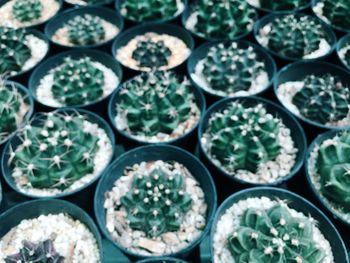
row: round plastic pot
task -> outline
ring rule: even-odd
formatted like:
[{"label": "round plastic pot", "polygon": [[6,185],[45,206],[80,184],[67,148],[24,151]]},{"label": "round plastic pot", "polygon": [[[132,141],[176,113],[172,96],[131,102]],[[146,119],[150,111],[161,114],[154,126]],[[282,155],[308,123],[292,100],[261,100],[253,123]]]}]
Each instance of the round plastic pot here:
[{"label": "round plastic pot", "polygon": [[111,39],[98,44],[88,45],[73,45],[75,46],[65,45],[54,41],[52,38],[57,31],[65,26],[68,21],[73,19],[78,16],[82,16],[86,14],[99,17],[116,26],[119,30],[118,34],[123,30],[124,24],[123,18],[111,9],[103,7],[93,7],[89,6],[91,7],[72,8],[60,13],[54,17],[51,21],[46,24],[45,29],[45,34],[50,41],[55,45],[59,47],[64,49],[81,48],[102,48],[110,45],[117,36],[117,35]]},{"label": "round plastic pot", "polygon": [[221,43],[227,45],[234,42],[238,43],[238,48],[243,49],[248,49],[249,47],[253,47],[254,51],[257,55],[257,60],[264,62],[269,78],[269,82],[264,89],[253,95],[258,95],[264,93],[272,84],[275,76],[277,72],[277,68],[273,58],[267,53],[264,49],[257,45],[246,41],[241,40],[237,41],[218,41],[208,42],[201,45],[201,46],[194,50],[187,62],[187,70],[191,80],[193,84],[201,89],[205,94],[208,102],[215,102],[222,98],[226,98],[228,96],[221,96],[210,92],[205,89],[200,85],[191,77],[195,73],[195,69],[199,61],[203,60],[207,55],[210,49],[214,46],[216,46]]},{"label": "round plastic pot", "polygon": [[104,236],[110,240],[122,251],[132,259],[136,260],[144,258],[157,258],[137,254],[132,252],[115,242],[106,227],[106,220],[104,204],[106,192],[111,191],[115,182],[122,176],[125,168],[143,162],[147,162],[159,160],[168,161],[175,161],[184,165],[199,183],[205,194],[205,200],[208,206],[207,215],[207,221],[206,226],[199,238],[194,241],[190,245],[176,253],[161,256],[166,256],[184,258],[190,254],[199,244],[208,232],[210,228],[217,204],[217,198],[215,185],[206,167],[193,155],[177,147],[165,145],[152,145],[137,148],[128,152],[127,152],[114,161],[105,172],[98,185],[96,190],[94,202],[95,215],[99,226]]},{"label": "round plastic pot", "polygon": [[218,221],[228,208],[241,200],[245,200],[249,198],[260,197],[266,197],[275,200],[285,200],[290,208],[302,213],[306,216],[310,216],[316,220],[318,228],[329,242],[332,248],[332,252],[334,257],[334,262],[348,263],[349,261],[345,245],[339,233],[332,223],[319,209],[307,200],[300,196],[292,192],[286,190],[270,187],[258,187],[254,188],[243,190],[232,195],[223,202],[216,213],[210,235],[211,245],[210,244],[212,259],[213,261],[213,240]]},{"label": "round plastic pot", "polygon": [[[39,101],[37,97],[36,92],[41,80],[49,73],[49,71],[57,67],[62,64],[67,57],[69,57],[73,59],[77,59],[87,57],[91,58],[93,62],[94,61],[98,62],[102,64],[113,71],[118,77],[121,82],[122,80],[122,70],[118,62],[114,59],[108,54],[97,50],[85,49],[79,49],[71,51],[63,52],[51,57],[43,63],[36,69],[34,71],[30,77],[29,82],[29,88],[30,92],[42,111],[51,111],[58,108],[65,108],[63,107],[56,107],[44,104],[43,102]],[[87,104],[73,105],[70,107],[87,109],[89,110],[100,113],[100,115],[104,115],[107,110],[106,104],[111,94],[107,96],[99,99],[94,102]],[[118,86],[114,87],[117,88]]]},{"label": "round plastic pot", "polygon": [[266,8],[256,6],[252,5],[251,6],[258,10],[261,14],[262,15],[271,14],[269,13],[278,14],[289,14],[299,12],[304,10],[310,7],[311,5],[310,1],[307,2],[307,3],[294,9],[288,10],[274,10]]},{"label": "round plastic pot", "polygon": [[185,263],[187,262],[179,259],[168,257],[160,257],[158,258],[154,258],[142,260],[135,262],[138,263]]},{"label": "round plastic pot", "polygon": [[97,4],[83,5],[69,3],[69,1],[65,0],[63,1],[69,6],[77,7],[81,8],[79,7],[94,6],[100,6],[107,5],[111,4],[114,0],[105,0],[102,2]]},{"label": "round plastic pot", "polygon": [[343,66],[349,71],[350,71],[350,65],[347,64],[340,56],[340,50],[346,46],[344,45],[349,45],[350,47],[350,33],[340,39],[337,44],[336,49],[337,55]]}]

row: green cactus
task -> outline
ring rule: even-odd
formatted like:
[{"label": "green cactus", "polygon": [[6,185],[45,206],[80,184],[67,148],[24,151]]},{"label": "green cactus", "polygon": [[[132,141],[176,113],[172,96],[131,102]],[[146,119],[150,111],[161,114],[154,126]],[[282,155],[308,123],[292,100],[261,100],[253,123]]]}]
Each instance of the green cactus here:
[{"label": "green cactus", "polygon": [[134,78],[130,81],[125,83],[118,95],[117,104],[117,114],[125,115],[128,129],[132,135],[138,135],[155,136],[161,133],[166,134],[170,134],[182,123],[186,121],[190,117],[195,99],[194,95],[191,91],[191,86],[188,80],[179,76],[172,72],[167,71],[161,72],[144,73]]},{"label": "green cactus", "polygon": [[31,58],[31,51],[27,44],[26,35],[26,31],[23,29],[14,29],[12,28],[0,27],[0,75],[7,74],[12,75],[18,72],[20,72],[23,66],[27,60]]},{"label": "green cactus", "polygon": [[192,12],[197,14],[197,21],[193,28],[188,29],[193,30],[200,36],[209,38],[226,39],[233,39],[251,31],[256,19],[256,12],[254,8],[248,5],[246,1],[236,0],[199,0],[192,5]]},{"label": "green cactus", "polygon": [[228,173],[233,174],[238,170],[247,170],[255,173],[258,169],[260,165],[276,158],[280,153],[281,147],[276,139],[278,135],[280,127],[280,120],[267,113],[263,105],[259,104],[255,106],[249,107],[238,101],[232,103],[222,111],[214,113],[209,120],[208,126],[204,134],[204,138],[208,141],[206,146],[204,147],[210,157],[219,162],[219,165],[223,167]]},{"label": "green cactus", "polygon": [[325,124],[339,121],[347,117],[349,113],[350,95],[349,88],[345,86],[338,77],[327,74],[322,76],[308,75],[302,80],[304,84],[302,89],[296,93],[292,99],[292,103],[297,107],[301,115],[308,119],[309,119],[321,124]]},{"label": "green cactus", "polygon": [[12,169],[17,169],[28,179],[28,186],[41,189],[46,188],[65,190],[76,181],[88,174],[94,172],[94,159],[99,146],[97,145],[98,137],[90,133],[83,125],[87,118],[77,113],[57,113],[44,114],[34,119],[31,125],[26,126],[18,135],[22,143],[17,146],[15,150],[10,149],[10,156],[9,163]]},{"label": "green cactus", "polygon": [[307,218],[293,217],[287,207],[282,204],[278,204],[266,210],[251,208],[245,210],[241,219],[240,225],[234,233],[227,240],[229,249],[233,257],[237,263],[251,262],[280,263],[294,262],[299,263],[305,262],[322,263],[326,254],[317,245],[313,238],[313,223]]},{"label": "green cactus", "polygon": [[85,57],[77,59],[73,59],[69,57],[64,59],[64,63],[58,67],[53,69],[53,76],[54,82],[51,88],[54,98],[62,104],[67,106],[88,104],[88,103],[96,101],[103,95],[104,77],[103,72],[92,64],[94,62],[89,57]]},{"label": "green cactus", "polygon": [[[331,24],[332,25],[340,28],[346,30],[350,30],[350,19],[349,15],[350,9],[350,1],[348,0],[340,0],[336,1],[330,0],[316,0],[316,4],[313,8],[314,12],[326,22]],[[321,8],[320,13],[320,15],[318,11],[318,6]]]},{"label": "green cactus", "polygon": [[271,10],[278,11],[289,11],[294,10],[307,5],[310,2],[307,0],[283,0],[279,1],[271,0],[259,0],[259,7]]},{"label": "green cactus", "polygon": [[320,177],[320,191],[326,198],[334,202],[345,210],[350,212],[350,154],[350,131],[346,131],[334,137],[335,143],[323,145],[321,144],[318,150],[318,155],[316,161],[316,165],[317,173]]},{"label": "green cactus", "polygon": [[168,174],[160,167],[155,167],[148,175],[140,173],[133,176],[132,187],[130,191],[126,195],[121,198],[121,204],[127,209],[127,219],[131,228],[137,230],[143,231],[149,237],[156,237],[164,233],[177,231],[180,227],[183,221],[183,217],[190,209],[192,205],[192,200],[189,194],[185,192],[184,181],[184,175],[177,173]]},{"label": "green cactus", "polygon": [[12,7],[12,13],[15,19],[21,22],[30,22],[34,20],[38,19],[41,17],[42,9],[42,5],[40,0],[15,0],[15,1]]},{"label": "green cactus", "polygon": [[82,46],[87,45],[92,45],[100,43],[105,40],[105,30],[102,24],[102,18],[88,14],[85,14],[80,16],[76,16],[72,19],[67,22],[66,25],[68,32],[69,41],[73,44]]}]

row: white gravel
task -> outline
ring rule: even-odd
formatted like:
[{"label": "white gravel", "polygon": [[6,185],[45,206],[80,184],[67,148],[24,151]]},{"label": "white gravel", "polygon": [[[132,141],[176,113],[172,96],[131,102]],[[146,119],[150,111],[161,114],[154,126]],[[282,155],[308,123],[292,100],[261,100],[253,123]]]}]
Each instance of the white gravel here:
[{"label": "white gravel", "polygon": [[65,262],[74,263],[100,263],[100,253],[96,238],[84,224],[77,220],[72,219],[70,216],[62,213],[58,214],[41,215],[37,218],[21,220],[20,224],[10,230],[0,241],[0,260],[2,263],[4,258],[10,255],[18,253],[23,246],[21,242],[25,240],[34,243],[42,242],[50,238],[53,239],[54,248],[61,256],[65,257]]},{"label": "white gravel", "polygon": [[65,0],[65,2],[75,5],[87,6],[88,5],[86,0],[85,1],[83,0]]},{"label": "white gravel", "polygon": [[[240,224],[240,220],[244,212],[249,208],[254,208],[258,210],[266,210],[279,203],[281,204],[285,204],[285,202],[280,200],[273,200],[267,197],[252,197],[235,203],[229,208],[224,213],[219,219],[216,225],[213,226],[215,230],[213,238],[213,243],[214,263],[229,263],[227,262],[236,263],[227,246],[227,240],[236,230]],[[302,213],[290,208],[286,205],[293,217],[308,218],[314,222],[313,227],[313,234],[312,239],[325,254],[325,258],[322,263],[334,263],[332,248],[328,240],[326,240],[320,229],[317,226],[317,222],[310,216]]]},{"label": "white gravel", "polygon": [[338,54],[341,60],[348,66],[350,66],[349,63],[350,61],[346,61],[345,57],[346,53],[350,50],[350,44],[345,45],[343,48],[342,48],[339,50]]},{"label": "white gravel", "polygon": [[44,58],[48,51],[49,47],[45,41],[33,35],[26,35],[25,39],[26,43],[25,44],[30,48],[31,52],[31,58],[26,61],[22,67],[22,71],[24,71],[30,69],[36,65]]},{"label": "white gravel", "polygon": [[316,3],[312,8],[314,13],[321,19],[328,24],[332,24],[331,23],[327,17],[325,16],[324,15],[323,7],[324,9],[324,3],[320,1]]},{"label": "white gravel", "polygon": [[249,4],[255,7],[261,7],[260,0],[246,0],[248,4]]}]

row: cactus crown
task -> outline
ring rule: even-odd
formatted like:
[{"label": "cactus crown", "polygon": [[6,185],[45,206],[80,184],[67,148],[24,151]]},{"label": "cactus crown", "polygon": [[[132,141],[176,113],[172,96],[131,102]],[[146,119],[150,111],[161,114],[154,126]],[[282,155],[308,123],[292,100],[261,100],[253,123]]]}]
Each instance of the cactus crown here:
[{"label": "cactus crown", "polygon": [[104,72],[95,67],[92,60],[88,57],[78,58],[80,59],[73,59],[69,57],[64,59],[64,63],[56,68],[53,69],[53,76],[54,82],[51,88],[54,98],[64,105],[70,106],[73,105],[83,105],[98,100],[103,95],[104,77]]},{"label": "cactus crown", "polygon": [[302,80],[304,84],[302,89],[296,93],[292,99],[292,103],[297,107],[301,115],[320,124],[327,124],[336,122],[346,118],[349,113],[350,95],[349,88],[344,85],[338,77],[327,74],[322,76],[308,75]]},{"label": "cactus crown", "polygon": [[259,0],[259,7],[271,10],[278,11],[285,11],[294,10],[300,7],[307,5],[309,1],[307,0],[282,0],[278,1],[272,0]]},{"label": "cactus crown", "polygon": [[43,114],[33,120],[32,125],[27,125],[18,135],[21,141],[14,151],[10,149],[10,153],[9,163],[16,173],[26,177],[26,186],[37,188],[53,188],[65,190],[75,182],[84,176],[94,171],[94,161],[98,145],[99,138],[91,133],[89,128],[86,124],[86,117],[78,113],[56,113]]},{"label": "cactus crown", "polygon": [[240,225],[234,233],[228,239],[228,246],[231,253],[236,262],[258,262],[275,263],[294,262],[299,263],[306,262],[319,263],[323,262],[325,254],[322,250],[318,248],[313,238],[313,228],[311,220],[307,218],[301,218],[293,217],[285,204],[278,204],[267,210],[258,210],[255,208],[249,208],[244,212],[240,222]]},{"label": "cactus crown", "polygon": [[42,7],[41,1],[39,0],[15,0],[15,1],[12,8],[12,13],[15,19],[21,22],[30,22],[37,19],[41,17]]},{"label": "cactus crown", "polygon": [[20,71],[25,63],[31,56],[31,49],[27,46],[26,33],[24,29],[17,29],[2,27],[0,27],[0,74],[8,74],[12,75]]},{"label": "cactus crown", "polygon": [[236,0],[199,0],[193,5],[193,10],[197,15],[197,21],[193,29],[197,34],[203,37],[223,39],[233,39],[246,33],[250,32],[256,19],[256,12],[254,8],[248,5],[246,1]]},{"label": "cactus crown", "polygon": [[66,26],[68,30],[68,34],[69,40],[72,44],[77,45],[92,45],[100,43],[105,39],[105,30],[102,24],[102,18],[88,14],[76,16],[67,22]]},{"label": "cactus crown", "polygon": [[28,262],[43,263],[63,263],[65,260],[63,256],[59,255],[56,251],[52,240],[49,239],[44,241],[37,244],[27,241],[26,240],[22,242],[23,246],[17,254],[11,255],[5,258],[5,263],[24,263]]},{"label": "cactus crown", "polygon": [[337,1],[327,0],[318,0],[313,8],[314,12],[321,18],[326,22],[334,26],[338,27],[342,29],[349,30],[350,28],[350,18],[348,14],[349,14],[350,10],[350,1],[348,0],[341,0]]},{"label": "cactus crown", "polygon": [[268,113],[261,103],[255,106],[249,107],[240,102],[233,102],[221,112],[214,113],[209,120],[207,128],[202,139],[206,139],[207,143],[204,147],[211,158],[221,166],[228,173],[233,174],[238,170],[247,170],[255,173],[258,169],[260,164],[265,163],[270,160],[274,160],[280,153],[281,147],[276,139],[278,135],[280,127],[280,120]]},{"label": "cactus crown", "polygon": [[132,188],[126,195],[121,198],[121,203],[127,211],[127,219],[131,228],[137,230],[143,231],[149,237],[155,237],[159,236],[163,233],[177,231],[180,227],[183,221],[183,217],[190,209],[192,205],[192,200],[189,194],[185,192],[184,181],[184,176],[176,171],[169,172],[159,165],[147,173],[139,173],[133,175]]},{"label": "cactus crown", "polygon": [[318,150],[318,155],[316,161],[317,172],[320,176],[320,189],[323,195],[328,199],[334,202],[349,213],[350,211],[350,137],[350,132],[346,131],[341,134],[333,137],[334,143],[321,144]]}]

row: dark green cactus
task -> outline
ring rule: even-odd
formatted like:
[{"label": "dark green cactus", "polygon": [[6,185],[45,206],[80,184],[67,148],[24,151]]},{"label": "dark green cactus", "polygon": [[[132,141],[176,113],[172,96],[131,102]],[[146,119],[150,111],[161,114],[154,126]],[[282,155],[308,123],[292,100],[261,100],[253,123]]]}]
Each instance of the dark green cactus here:
[{"label": "dark green cactus", "polygon": [[[350,19],[349,15],[350,11],[350,1],[348,0],[340,0],[336,1],[330,0],[318,0],[314,2],[316,4],[313,8],[315,13],[322,19],[334,26],[338,27],[345,30],[350,30]],[[321,7],[320,13],[322,14],[319,14],[317,6]]]},{"label": "dark green cactus", "polygon": [[350,212],[350,141],[350,132],[346,131],[334,137],[335,143],[323,145],[321,144],[318,150],[318,155],[316,161],[316,165],[317,173],[320,177],[321,193],[328,199],[334,202],[347,211]]},{"label": "dark green cactus", "polygon": [[104,77],[103,72],[92,64],[93,61],[88,57],[78,58],[80,59],[74,59],[66,57],[63,64],[58,67],[53,69],[53,76],[54,82],[51,88],[54,98],[61,103],[68,106],[77,105],[84,105],[98,100],[103,95]]},{"label": "dark green cactus", "polygon": [[267,210],[263,210],[254,208],[248,208],[244,213],[240,221],[240,225],[233,234],[228,239],[228,247],[236,263],[253,262],[258,263],[262,262],[267,263],[285,263],[289,262],[302,263],[306,262],[319,263],[324,262],[325,253],[319,248],[313,238],[313,223],[307,218],[293,217],[285,205],[278,204]]},{"label": "dark green cactus", "polygon": [[44,241],[37,244],[27,241],[23,241],[23,246],[17,254],[12,255],[5,257],[5,263],[63,263],[65,260],[65,258],[57,253],[54,247],[53,241],[49,239]]},{"label": "dark green cactus", "polygon": [[256,19],[256,12],[254,8],[248,5],[246,1],[236,0],[199,0],[193,4],[192,12],[197,12],[197,22],[194,26],[193,30],[200,36],[209,38],[228,39],[233,39],[251,31]]},{"label": "dark green cactus", "polygon": [[156,237],[164,233],[177,231],[180,227],[183,221],[183,217],[190,209],[192,205],[192,200],[189,194],[185,192],[184,181],[184,175],[177,173],[169,175],[160,167],[157,167],[147,175],[140,173],[133,176],[132,188],[126,195],[121,198],[121,203],[126,209],[128,214],[127,219],[131,228],[137,230],[141,230],[149,237]]},{"label": "dark green cactus", "polygon": [[22,67],[25,63],[31,56],[31,51],[27,44],[26,35],[26,31],[23,29],[17,29],[2,27],[0,27],[0,74],[8,74],[12,75],[16,73],[21,71]]},{"label": "dark green cactus", "polygon": [[349,114],[350,96],[349,88],[344,85],[339,79],[338,77],[327,74],[323,76],[308,75],[302,80],[304,84],[302,89],[296,93],[292,99],[292,103],[297,107],[301,115],[306,118],[321,124],[325,124],[339,121],[345,118]]},{"label": "dark green cactus", "polygon": [[92,45],[100,43],[105,39],[105,30],[102,24],[102,18],[88,14],[85,14],[80,16],[76,16],[72,19],[67,22],[66,26],[68,30],[68,34],[69,40],[72,44],[77,45]]},{"label": "dark green cactus", "polygon": [[263,105],[259,104],[252,107],[248,107],[240,102],[233,102],[222,111],[214,113],[209,120],[208,126],[203,137],[207,140],[206,150],[210,157],[218,161],[220,165],[228,172],[233,174],[238,170],[247,170],[254,173],[258,170],[259,165],[275,159],[280,153],[281,147],[276,139],[278,135],[280,127],[280,120],[267,113]]},{"label": "dark green cactus", "polygon": [[10,156],[9,163],[12,169],[18,168],[28,181],[28,185],[37,188],[54,188],[62,190],[66,189],[76,181],[84,176],[93,172],[94,168],[94,160],[98,146],[98,137],[92,134],[84,128],[85,117],[77,113],[49,113],[35,118],[31,125],[24,128],[18,135],[22,142],[16,149],[10,151]]},{"label": "dark green cactus", "polygon": [[12,13],[15,19],[21,22],[30,22],[34,20],[39,19],[41,16],[42,9],[42,5],[40,0],[15,0],[15,1],[12,8]]},{"label": "dark green cactus", "polygon": [[278,1],[272,0],[259,0],[259,7],[271,10],[278,11],[285,11],[294,10],[307,5],[310,2],[307,0],[282,0]]},{"label": "dark green cactus", "polygon": [[190,117],[192,109],[192,105],[196,103],[194,95],[191,91],[191,86],[188,80],[179,76],[174,73],[168,72],[160,72],[144,73],[134,78],[130,81],[125,83],[119,93],[116,106],[118,114],[125,115],[128,129],[132,135],[138,135],[155,136],[161,133],[166,134],[170,134],[182,123],[186,121]]}]

